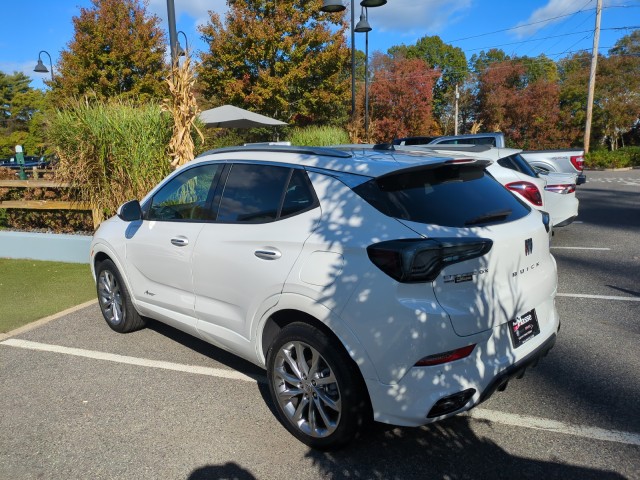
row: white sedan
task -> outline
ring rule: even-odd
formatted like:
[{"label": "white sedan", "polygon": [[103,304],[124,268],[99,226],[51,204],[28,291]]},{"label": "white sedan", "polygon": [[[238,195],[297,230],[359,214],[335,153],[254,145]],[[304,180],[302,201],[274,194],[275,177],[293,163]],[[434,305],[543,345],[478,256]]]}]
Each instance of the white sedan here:
[{"label": "white sedan", "polygon": [[548,172],[540,173],[530,166],[520,154],[522,150],[505,148],[499,148],[482,145],[472,146],[453,145],[427,146],[404,147],[414,149],[424,149],[440,154],[463,154],[468,157],[489,159],[494,162],[486,169],[493,177],[536,209],[548,212],[554,227],[560,227],[568,225],[576,219],[578,214],[579,200],[575,197],[576,185],[576,174]]}]

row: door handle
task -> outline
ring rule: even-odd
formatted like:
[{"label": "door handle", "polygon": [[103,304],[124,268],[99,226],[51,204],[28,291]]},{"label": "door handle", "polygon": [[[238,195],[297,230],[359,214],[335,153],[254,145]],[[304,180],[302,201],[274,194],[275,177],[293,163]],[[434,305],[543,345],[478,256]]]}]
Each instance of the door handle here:
[{"label": "door handle", "polygon": [[187,246],[189,243],[189,239],[183,236],[178,236],[171,239],[171,243],[176,246],[181,247]]},{"label": "door handle", "polygon": [[256,257],[267,260],[274,260],[279,259],[282,255],[280,251],[276,249],[266,249],[262,250],[256,250],[254,253]]}]

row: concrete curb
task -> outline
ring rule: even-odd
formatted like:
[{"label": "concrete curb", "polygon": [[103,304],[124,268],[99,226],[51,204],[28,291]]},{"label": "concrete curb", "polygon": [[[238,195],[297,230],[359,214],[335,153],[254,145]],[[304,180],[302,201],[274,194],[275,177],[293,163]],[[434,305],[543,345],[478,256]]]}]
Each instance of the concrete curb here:
[{"label": "concrete curb", "polygon": [[0,248],[1,256],[5,258],[68,262],[73,263],[89,263],[90,247],[92,236],[60,234],[5,231],[0,231]]},{"label": "concrete curb", "polygon": [[37,328],[59,318],[97,303],[98,299],[94,299],[81,304],[32,322],[5,333],[0,333],[0,342],[6,339],[29,331]]}]

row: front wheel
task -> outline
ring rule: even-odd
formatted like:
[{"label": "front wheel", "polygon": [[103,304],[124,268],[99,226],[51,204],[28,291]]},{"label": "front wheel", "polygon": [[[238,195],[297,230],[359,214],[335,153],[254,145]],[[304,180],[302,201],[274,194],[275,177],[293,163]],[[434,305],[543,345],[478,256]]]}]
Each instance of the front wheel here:
[{"label": "front wheel", "polygon": [[308,324],[294,323],[284,328],[275,339],[267,354],[267,373],[270,393],[280,421],[291,434],[310,447],[325,450],[332,450],[343,446],[350,442],[370,416],[370,410],[359,371],[342,347],[318,329]]},{"label": "front wheel", "polygon": [[120,333],[126,333],[137,330],[145,326],[145,320],[138,313],[133,305],[128,291],[116,266],[112,261],[107,259],[102,262],[98,265],[96,271],[97,285],[97,292],[100,308],[103,316],[110,328]]}]

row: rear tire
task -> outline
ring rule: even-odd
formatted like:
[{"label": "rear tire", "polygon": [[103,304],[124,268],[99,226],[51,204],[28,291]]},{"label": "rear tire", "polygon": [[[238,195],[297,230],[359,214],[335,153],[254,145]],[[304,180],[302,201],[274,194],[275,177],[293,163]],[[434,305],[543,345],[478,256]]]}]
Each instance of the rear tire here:
[{"label": "rear tire", "polygon": [[315,327],[302,323],[295,323],[285,327],[274,340],[267,353],[267,374],[270,394],[280,421],[291,434],[310,447],[322,450],[332,450],[342,447],[351,441],[371,417],[368,399],[359,370],[342,346]]},{"label": "rear tire", "polygon": [[110,328],[120,333],[128,333],[143,328],[146,323],[145,319],[140,316],[133,305],[130,295],[115,264],[111,260],[106,259],[97,266],[96,273],[96,281],[97,292],[100,308],[103,316]]}]

